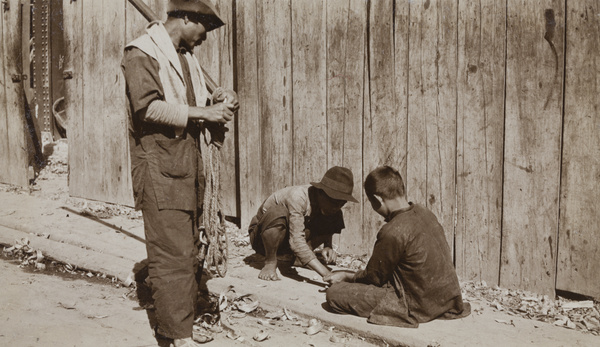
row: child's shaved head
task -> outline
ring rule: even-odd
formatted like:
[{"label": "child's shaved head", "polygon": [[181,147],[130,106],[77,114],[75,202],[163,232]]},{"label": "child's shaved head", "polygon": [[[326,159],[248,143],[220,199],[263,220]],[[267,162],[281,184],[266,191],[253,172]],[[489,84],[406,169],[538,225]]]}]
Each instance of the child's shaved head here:
[{"label": "child's shaved head", "polygon": [[405,193],[405,189],[403,180],[399,172],[394,168],[387,166],[382,166],[375,169],[369,173],[365,180],[364,187],[367,195],[376,195],[386,199],[393,199],[399,197],[404,197]]}]

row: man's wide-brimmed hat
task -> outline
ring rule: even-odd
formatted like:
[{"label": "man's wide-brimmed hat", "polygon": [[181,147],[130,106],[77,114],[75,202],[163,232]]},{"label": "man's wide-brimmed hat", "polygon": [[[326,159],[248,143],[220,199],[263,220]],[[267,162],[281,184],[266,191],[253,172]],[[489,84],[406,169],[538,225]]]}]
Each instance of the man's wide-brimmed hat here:
[{"label": "man's wide-brimmed hat", "polygon": [[330,198],[354,202],[359,202],[352,196],[353,186],[353,175],[350,169],[338,166],[334,166],[327,171],[320,182],[310,182],[310,184],[324,191]]},{"label": "man's wide-brimmed hat", "polygon": [[207,32],[218,28],[224,25],[225,23],[220,17],[216,8],[210,0],[170,0],[168,4],[167,13],[177,11],[193,13],[197,14],[202,19],[202,23],[205,27]]}]

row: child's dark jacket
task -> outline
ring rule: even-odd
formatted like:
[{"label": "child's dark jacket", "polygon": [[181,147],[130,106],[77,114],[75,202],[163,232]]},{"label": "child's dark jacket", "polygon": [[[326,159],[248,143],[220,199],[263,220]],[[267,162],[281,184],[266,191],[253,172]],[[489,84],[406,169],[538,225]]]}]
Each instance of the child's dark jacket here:
[{"label": "child's dark jacket", "polygon": [[411,204],[408,208],[394,212],[387,223],[379,231],[372,255],[365,270],[356,274],[356,282],[382,286],[391,285],[390,291],[372,312],[368,321],[377,324],[411,327],[415,327],[421,322],[426,322],[438,318],[458,318],[466,316],[470,313],[470,307],[468,303],[463,304],[460,287],[453,264],[449,247],[445,238],[443,229],[432,212],[418,204]]}]

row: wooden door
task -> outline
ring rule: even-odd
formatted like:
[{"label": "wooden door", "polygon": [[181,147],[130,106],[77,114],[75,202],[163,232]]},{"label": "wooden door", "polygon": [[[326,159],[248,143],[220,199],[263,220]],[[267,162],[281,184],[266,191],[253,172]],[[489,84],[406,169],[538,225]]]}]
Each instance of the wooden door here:
[{"label": "wooden door", "polygon": [[19,0],[8,0],[0,3],[0,56],[2,60],[2,67],[0,67],[0,182],[22,186],[28,186],[29,151],[26,130],[24,100],[22,59],[21,55],[22,49],[22,26],[21,4]]},{"label": "wooden door", "polygon": [[65,39],[65,71],[72,77],[65,82],[66,110],[69,121],[69,191],[72,196],[121,204],[132,205],[131,178],[129,167],[128,127],[125,105],[125,89],[120,64],[125,43],[125,1],[117,0],[73,1],[63,0]]}]

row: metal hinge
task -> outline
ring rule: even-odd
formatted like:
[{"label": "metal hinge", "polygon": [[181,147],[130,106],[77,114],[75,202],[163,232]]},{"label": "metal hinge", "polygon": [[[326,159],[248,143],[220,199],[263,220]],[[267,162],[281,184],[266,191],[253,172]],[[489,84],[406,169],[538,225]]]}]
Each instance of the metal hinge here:
[{"label": "metal hinge", "polygon": [[5,12],[7,11],[10,10],[10,5],[8,1],[6,0],[4,0],[2,1],[4,13]]},{"label": "metal hinge", "polygon": [[73,77],[73,72],[69,70],[64,70],[63,73],[63,79],[72,79]]},{"label": "metal hinge", "polygon": [[18,83],[23,81],[28,80],[28,76],[25,74],[14,74],[10,76],[12,77],[11,78],[13,83]]}]

